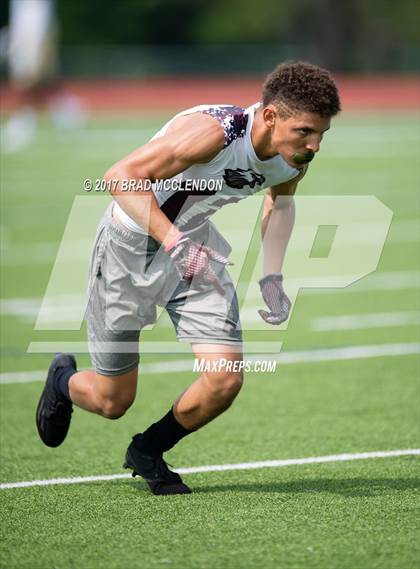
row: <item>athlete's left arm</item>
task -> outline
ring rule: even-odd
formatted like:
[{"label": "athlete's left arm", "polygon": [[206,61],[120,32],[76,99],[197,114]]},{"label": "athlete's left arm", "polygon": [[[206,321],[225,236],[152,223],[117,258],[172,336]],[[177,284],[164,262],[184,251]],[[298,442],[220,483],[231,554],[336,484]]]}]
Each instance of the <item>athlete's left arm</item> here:
[{"label": "athlete's left arm", "polygon": [[261,229],[262,233],[263,247],[263,272],[264,276],[275,273],[281,273],[288,243],[294,225],[295,213],[294,195],[296,191],[298,183],[306,173],[307,167],[306,165],[298,176],[289,181],[267,189],[264,200],[264,205]]},{"label": "athlete's left arm", "polygon": [[305,175],[306,167],[304,167],[298,176],[288,182],[270,188],[266,191],[262,223],[263,253],[263,266],[264,276],[259,281],[262,296],[270,311],[262,309],[257,311],[266,323],[273,325],[278,325],[287,320],[290,312],[291,303],[283,288],[283,277],[281,273],[288,243],[294,224],[295,214],[294,195],[299,181]]}]

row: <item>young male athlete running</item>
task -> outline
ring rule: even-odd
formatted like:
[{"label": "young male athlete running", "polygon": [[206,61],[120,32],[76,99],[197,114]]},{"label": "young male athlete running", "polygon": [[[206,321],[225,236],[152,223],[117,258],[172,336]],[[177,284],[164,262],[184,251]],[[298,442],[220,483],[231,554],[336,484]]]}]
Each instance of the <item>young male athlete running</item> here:
[{"label": "young male athlete running", "polygon": [[[328,70],[303,62],[280,64],[267,78],[263,88],[262,101],[246,109],[228,105],[205,105],[192,108],[177,115],[158,132],[153,139],[114,165],[104,176],[114,189],[112,202],[99,227],[92,257],[89,285],[90,296],[87,312],[89,347],[94,370],[77,371],[75,359],[72,355],[59,354],[52,361],[36,415],[38,431],[43,442],[50,447],[61,445],[68,431],[73,404],[111,419],[120,418],[135,400],[138,373],[138,342],[141,329],[156,320],[156,305],[164,306],[172,319],[178,340],[189,342],[196,357],[205,361],[204,372],[175,402],[167,414],[143,432],[135,435],[127,450],[124,466],[145,479],[154,494],[190,493],[178,474],[169,470],[162,456],[178,442],[217,417],[231,405],[242,386],[242,373],[233,364],[242,360],[241,333],[236,294],[226,268],[230,247],[208,218],[219,209],[266,188],[262,226],[264,262],[264,275],[259,282],[263,298],[269,310],[259,310],[261,317],[269,324],[279,324],[289,318],[290,302],[283,289],[282,265],[294,221],[294,193],[310,162],[318,151],[324,133],[330,128],[330,119],[340,111],[340,103],[337,88]],[[221,357],[233,365],[222,368],[210,365]],[[122,191],[127,182],[134,181],[138,191]]]}]

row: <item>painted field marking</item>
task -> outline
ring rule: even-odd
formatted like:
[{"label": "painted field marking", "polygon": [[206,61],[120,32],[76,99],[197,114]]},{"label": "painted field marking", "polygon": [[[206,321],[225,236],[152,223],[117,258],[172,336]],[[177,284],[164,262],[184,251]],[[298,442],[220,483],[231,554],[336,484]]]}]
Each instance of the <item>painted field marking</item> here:
[{"label": "painted field marking", "polygon": [[[286,467],[288,466],[348,461],[379,458],[386,458],[406,456],[415,456],[420,455],[420,449],[406,449],[402,450],[381,451],[357,453],[346,453],[342,454],[313,457],[240,463],[232,464],[211,465],[181,468],[175,470],[180,474],[189,474],[228,471]],[[132,474],[116,474],[112,475],[103,475],[80,477],[59,478],[39,480],[5,483],[0,483],[0,490],[41,486],[74,484],[130,478]]]},{"label": "painted field marking", "polygon": [[420,311],[404,311],[402,312],[386,312],[380,313],[358,314],[344,315],[314,318],[311,322],[311,329],[318,332],[342,330],[355,330],[382,327],[397,327],[411,325],[416,325],[420,323]]},{"label": "painted field marking", "polygon": [[[420,354],[420,343],[414,343],[366,345],[314,350],[282,352],[278,354],[262,354],[246,357],[245,361],[253,361],[263,359],[274,360],[282,365],[315,362],[361,359],[376,357],[388,357]],[[174,373],[193,371],[193,359],[180,359],[145,364],[140,364],[140,374],[159,374],[167,371]],[[5,372],[0,374],[0,384],[11,384],[44,381],[46,377],[46,369],[31,371]]]}]

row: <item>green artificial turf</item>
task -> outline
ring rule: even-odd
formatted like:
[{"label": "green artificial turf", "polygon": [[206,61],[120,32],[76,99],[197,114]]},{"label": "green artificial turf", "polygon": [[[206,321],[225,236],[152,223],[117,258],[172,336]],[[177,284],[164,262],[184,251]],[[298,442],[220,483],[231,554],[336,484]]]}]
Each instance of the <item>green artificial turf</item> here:
[{"label": "green artificial turf", "polygon": [[[7,569],[191,568],[274,569],[414,569],[418,564],[419,458],[413,456],[185,475],[194,492],[189,496],[153,497],[140,479],[0,490],[2,543],[0,564]],[[216,421],[184,441],[167,455],[176,468],[400,449],[419,448],[419,366],[416,354],[377,358],[278,365],[275,374],[248,374],[242,391],[232,408]],[[129,121],[111,118],[94,119],[87,131],[62,134],[43,124],[37,143],[18,155],[2,157],[2,269],[0,273],[2,305],[2,373],[46,369],[52,354],[27,354],[30,341],[83,341],[87,337],[83,325],[80,331],[34,331],[38,303],[45,292],[74,197],[83,196],[82,179],[100,177],[113,162],[146,140],[161,124],[136,117]],[[419,269],[418,142],[414,116],[408,114],[380,115],[343,115],[325,138],[322,149],[299,188],[299,195],[376,195],[395,215],[375,273],[416,275]],[[174,398],[195,378],[192,370],[181,373],[147,373],[140,377],[137,401],[121,420],[109,421],[76,409],[69,437],[59,449],[48,449],[39,442],[34,423],[35,408],[42,386],[42,382],[0,385],[1,482],[124,473],[121,466],[130,437],[167,412]],[[287,330],[279,333],[270,329],[246,330],[247,340],[266,342],[282,340],[287,351],[419,342],[418,327],[414,324],[336,331],[316,332],[312,323],[319,317],[384,312],[418,312],[418,284],[356,291],[357,287],[317,294],[310,290],[300,293]],[[248,250],[244,278],[251,279],[254,253],[247,248],[262,198],[253,198],[237,205],[235,216],[220,212],[217,223],[234,243],[232,275],[237,276],[242,269],[241,260]],[[148,341],[175,340],[166,318],[144,336]],[[143,365],[190,357],[173,354],[144,354]],[[250,296],[242,308],[250,313],[262,307],[261,299]],[[89,366],[88,354],[78,355],[79,367]],[[369,283],[370,275],[359,284]]]}]

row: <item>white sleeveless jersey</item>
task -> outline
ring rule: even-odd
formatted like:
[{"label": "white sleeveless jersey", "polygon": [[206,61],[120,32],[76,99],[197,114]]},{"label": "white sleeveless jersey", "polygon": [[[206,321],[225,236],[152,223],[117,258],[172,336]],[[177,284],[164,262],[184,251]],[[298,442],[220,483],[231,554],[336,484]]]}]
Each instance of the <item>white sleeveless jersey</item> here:
[{"label": "white sleeveless jersey", "polygon": [[[170,124],[180,116],[198,112],[208,114],[216,118],[224,129],[224,147],[209,163],[193,165],[166,182],[158,181],[151,186],[162,212],[182,231],[194,230],[207,221],[210,216],[223,206],[237,202],[261,190],[290,180],[298,175],[300,171],[292,167],[279,155],[263,161],[257,157],[251,139],[251,131],[255,112],[261,104],[257,103],[245,109],[230,105],[202,105],[191,108],[178,114],[161,129],[153,138],[157,138],[165,134]],[[115,203],[117,216],[129,229],[139,232],[145,232]]]}]

